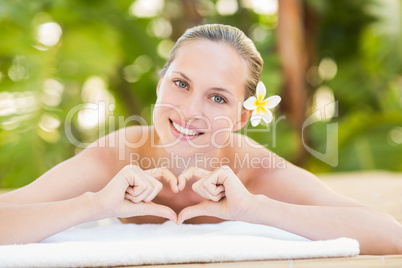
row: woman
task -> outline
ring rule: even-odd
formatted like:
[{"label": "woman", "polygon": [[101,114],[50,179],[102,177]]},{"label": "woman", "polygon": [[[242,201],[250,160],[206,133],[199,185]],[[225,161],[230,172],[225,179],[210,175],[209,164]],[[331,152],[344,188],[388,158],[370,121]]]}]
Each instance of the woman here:
[{"label": "woman", "polygon": [[[178,40],[163,70],[156,90],[157,100],[154,111],[154,126],[136,126],[120,130],[100,139],[76,156],[58,165],[27,186],[0,196],[0,240],[2,244],[35,242],[80,223],[111,217],[120,217],[123,222],[142,223],[160,223],[168,219],[180,224],[185,221],[189,223],[217,222],[223,220],[237,220],[274,226],[310,239],[329,239],[344,236],[357,239],[361,244],[361,254],[389,254],[402,253],[402,229],[399,223],[390,216],[335,193],[313,175],[287,162],[245,136],[232,132],[244,127],[253,112],[242,107],[255,103],[255,99],[244,102],[254,95],[259,81],[263,63],[251,40],[235,27],[219,25],[205,25],[190,29]],[[270,160],[281,165],[267,165],[264,159]],[[253,124],[262,119],[253,113]],[[263,119],[269,121],[267,114]]]}]

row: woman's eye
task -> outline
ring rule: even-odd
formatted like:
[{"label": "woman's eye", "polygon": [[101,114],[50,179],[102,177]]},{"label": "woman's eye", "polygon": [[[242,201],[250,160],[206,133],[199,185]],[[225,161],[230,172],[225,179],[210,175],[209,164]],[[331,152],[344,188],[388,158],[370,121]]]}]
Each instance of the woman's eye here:
[{"label": "woman's eye", "polygon": [[187,88],[187,84],[185,82],[178,80],[176,81],[174,81],[176,85],[182,88]]},{"label": "woman's eye", "polygon": [[214,102],[219,103],[224,103],[226,102],[224,98],[221,96],[215,95],[217,96],[213,96],[212,99]]}]

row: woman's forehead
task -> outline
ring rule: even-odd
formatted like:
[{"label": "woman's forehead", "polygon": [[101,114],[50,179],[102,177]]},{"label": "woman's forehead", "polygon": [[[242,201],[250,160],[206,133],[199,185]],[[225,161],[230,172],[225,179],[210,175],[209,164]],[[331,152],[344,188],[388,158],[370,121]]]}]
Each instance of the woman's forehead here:
[{"label": "woman's forehead", "polygon": [[168,71],[169,72],[181,72],[185,74],[194,82],[200,82],[212,84],[215,86],[231,88],[242,91],[238,93],[242,96],[244,95],[244,90],[247,77],[247,64],[236,50],[228,45],[220,42],[215,42],[207,40],[199,40],[187,42],[180,47]]}]

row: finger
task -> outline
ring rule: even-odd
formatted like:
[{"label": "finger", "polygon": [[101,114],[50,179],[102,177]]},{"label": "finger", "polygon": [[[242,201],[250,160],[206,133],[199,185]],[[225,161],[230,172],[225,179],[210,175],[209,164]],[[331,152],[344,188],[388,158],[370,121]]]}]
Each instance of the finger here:
[{"label": "finger", "polygon": [[147,186],[142,193],[137,196],[135,196],[133,197],[133,201],[136,203],[138,203],[142,201],[148,197],[152,192],[152,186]]},{"label": "finger", "polygon": [[134,197],[138,196],[139,195],[145,191],[146,187],[146,185],[144,184],[139,184],[141,185],[137,185],[133,187],[129,187],[126,192],[127,192]]},{"label": "finger", "polygon": [[143,181],[139,180],[135,183],[139,183],[133,187],[129,187],[133,190],[129,192],[131,193],[130,194],[135,197],[141,195],[148,187],[147,183]]},{"label": "finger", "polygon": [[197,167],[193,167],[191,171],[192,171],[192,178],[199,179],[203,178],[209,174],[211,173],[211,171],[201,168]]},{"label": "finger", "polygon": [[147,172],[144,172],[143,174],[149,184],[150,191],[148,192],[147,193],[147,197],[146,195],[143,199],[144,202],[149,202],[155,198],[158,193],[162,190],[163,186],[163,184],[158,180]]},{"label": "finger", "polygon": [[216,202],[220,201],[225,195],[225,192],[221,192],[215,195],[211,194],[208,191],[209,196],[210,195],[209,199]]},{"label": "finger", "polygon": [[178,178],[178,190],[181,191],[184,189],[186,184],[187,180],[184,174],[180,174]]},{"label": "finger", "polygon": [[147,189],[152,187],[152,182],[158,181],[156,179],[149,175],[141,169],[137,168],[133,174],[135,178],[135,184],[133,188],[134,192],[134,196],[137,196]]},{"label": "finger", "polygon": [[143,201],[145,202],[149,202],[153,200],[160,191],[160,188],[161,190],[162,186],[151,186],[153,187],[149,187],[143,191],[140,195],[136,196],[135,196],[131,193],[133,192],[132,189],[128,189],[128,190],[125,195],[125,198],[135,203],[138,203]]},{"label": "finger", "polygon": [[156,196],[161,190],[163,186],[161,182],[156,179],[152,176],[145,172],[141,172],[143,173],[141,175],[144,181],[143,181],[147,186],[147,188],[139,195],[134,199],[138,202],[141,201],[149,202],[155,198]]},{"label": "finger", "polygon": [[208,197],[204,196],[203,187],[203,180],[199,180],[192,184],[192,190],[201,196],[205,198],[206,198]]},{"label": "finger", "polygon": [[147,170],[147,174],[148,174],[155,178],[159,180],[162,179],[163,179],[169,183],[171,188],[174,193],[177,193],[178,191],[178,178],[168,169],[164,167],[160,167],[162,168],[156,168],[151,170]]},{"label": "finger", "polygon": [[133,198],[135,197],[130,194],[126,192],[125,195],[125,199],[126,199],[134,203],[135,203],[133,199],[135,199]]},{"label": "finger", "polygon": [[132,166],[128,165],[127,165],[118,172],[108,184],[111,188],[119,189],[119,190],[123,192],[127,190],[127,188],[134,185],[133,182],[133,175],[132,177],[131,172]]},{"label": "finger", "polygon": [[154,168],[152,169],[144,170],[145,173],[149,174],[154,177],[160,177],[159,170],[159,168]]},{"label": "finger", "polygon": [[180,175],[178,179],[179,181],[179,189],[180,191],[183,190],[186,184],[186,182],[192,179],[196,179],[198,180],[206,176],[212,172],[198,167],[189,167],[185,172]]},{"label": "finger", "polygon": [[148,196],[151,191],[150,187],[149,189],[144,190],[140,195],[136,196],[132,195],[133,194],[128,191],[125,193],[125,199],[127,199],[131,201],[131,202],[138,203],[144,201],[144,199]]},{"label": "finger", "polygon": [[150,185],[151,186],[156,189],[160,191],[161,189],[162,191],[163,185],[158,179],[157,179],[148,173],[144,172],[143,175],[144,177]]},{"label": "finger", "polygon": [[[201,196],[206,199],[209,199],[213,201],[218,201],[222,198],[222,194],[220,193],[224,192],[224,188],[223,186],[219,186],[213,185],[204,178],[192,184],[192,190]],[[212,188],[210,189],[212,190],[208,190],[208,187]]]},{"label": "finger", "polygon": [[177,177],[168,169],[167,168],[163,168],[162,171],[162,179],[163,179],[169,183],[171,188],[174,193],[178,193],[179,192],[178,181]]},{"label": "finger", "polygon": [[[224,190],[224,191],[228,192],[237,191],[244,191],[245,187],[235,173],[227,166],[223,166],[218,169],[214,170],[211,174],[207,175],[204,179],[210,183],[205,185],[211,194],[215,194],[222,189],[222,188],[218,186],[222,186]],[[216,188],[213,187],[215,186]]]},{"label": "finger", "polygon": [[215,187],[215,192],[214,190],[215,194],[217,194],[221,193],[225,191],[225,187],[223,185],[219,185]]},{"label": "finger", "polygon": [[163,186],[161,182],[157,181],[152,185],[152,190],[150,194],[145,198],[144,197],[144,202],[148,202],[152,201],[161,190]]},{"label": "finger", "polygon": [[[142,187],[151,188],[153,192],[154,187],[155,188],[160,191],[162,189],[162,185],[161,183],[157,181],[157,182],[141,183],[141,186],[131,187],[131,186],[126,189],[126,192],[133,196],[134,197],[138,196],[143,193],[143,192],[147,190]],[[134,190],[135,188],[135,192]],[[161,185],[158,185],[159,184]],[[145,185],[147,186],[144,186]]]},{"label": "finger", "polygon": [[208,180],[206,180],[204,184],[203,184],[206,190],[212,195],[217,195],[222,192],[226,190],[225,189],[223,185],[218,185],[214,183],[216,182],[212,182]]},{"label": "finger", "polygon": [[126,179],[130,186],[135,186],[136,184],[136,180],[138,176],[139,172],[140,173],[144,171],[139,167],[136,165],[128,164],[130,165],[125,166],[125,168],[124,169],[127,175]]},{"label": "finger", "polygon": [[132,188],[132,190],[128,189],[128,191],[133,197],[132,201],[135,202],[140,202],[149,195],[152,191],[152,186],[150,182],[148,181],[149,179],[144,175],[146,175],[142,170],[138,169],[134,169],[132,175],[134,178],[134,185]]},{"label": "finger", "polygon": [[203,197],[210,200],[217,202],[218,201],[223,197],[223,193],[220,193],[216,195],[211,194],[206,188],[202,188],[198,193]]},{"label": "finger", "polygon": [[148,215],[157,216],[169,219],[174,222],[176,223],[177,221],[177,214],[170,208],[166,206],[157,204],[151,202],[147,203],[142,202],[137,204],[136,205],[136,209],[138,212],[137,216],[143,216]]},{"label": "finger", "polygon": [[134,196],[134,192],[133,187],[131,187],[131,186],[127,188],[126,191],[126,192],[132,196]]},{"label": "finger", "polygon": [[134,174],[134,175],[137,179],[136,178],[137,184],[132,190],[131,186],[127,191],[132,197],[130,200],[137,203],[142,201],[149,202],[154,199],[157,194],[161,191],[162,187],[162,183],[160,182],[148,173],[141,170],[139,170],[138,173]]},{"label": "finger", "polygon": [[216,216],[218,215],[214,215],[218,205],[218,203],[212,201],[206,200],[196,205],[184,208],[179,214],[177,220],[177,224],[182,224],[185,220],[196,217],[201,216]]}]

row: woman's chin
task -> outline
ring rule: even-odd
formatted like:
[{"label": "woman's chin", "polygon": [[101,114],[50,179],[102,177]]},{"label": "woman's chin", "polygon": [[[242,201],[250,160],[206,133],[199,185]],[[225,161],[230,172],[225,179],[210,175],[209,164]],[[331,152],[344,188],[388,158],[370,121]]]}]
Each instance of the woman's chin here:
[{"label": "woman's chin", "polygon": [[188,146],[182,146],[184,145],[177,144],[177,145],[169,147],[165,147],[166,151],[170,154],[180,157],[191,157],[196,155],[205,153],[205,149],[203,150],[197,149],[187,145]]},{"label": "woman's chin", "polygon": [[177,137],[167,137],[168,135],[160,137],[160,144],[168,153],[172,155],[186,158],[187,157],[193,157],[197,155],[209,154],[224,147],[228,144],[229,139],[227,136],[223,137],[218,137],[222,139],[217,140],[213,140],[208,137],[202,137],[208,134],[203,134],[199,137],[195,138],[191,137],[187,140],[181,136],[180,139]]}]

